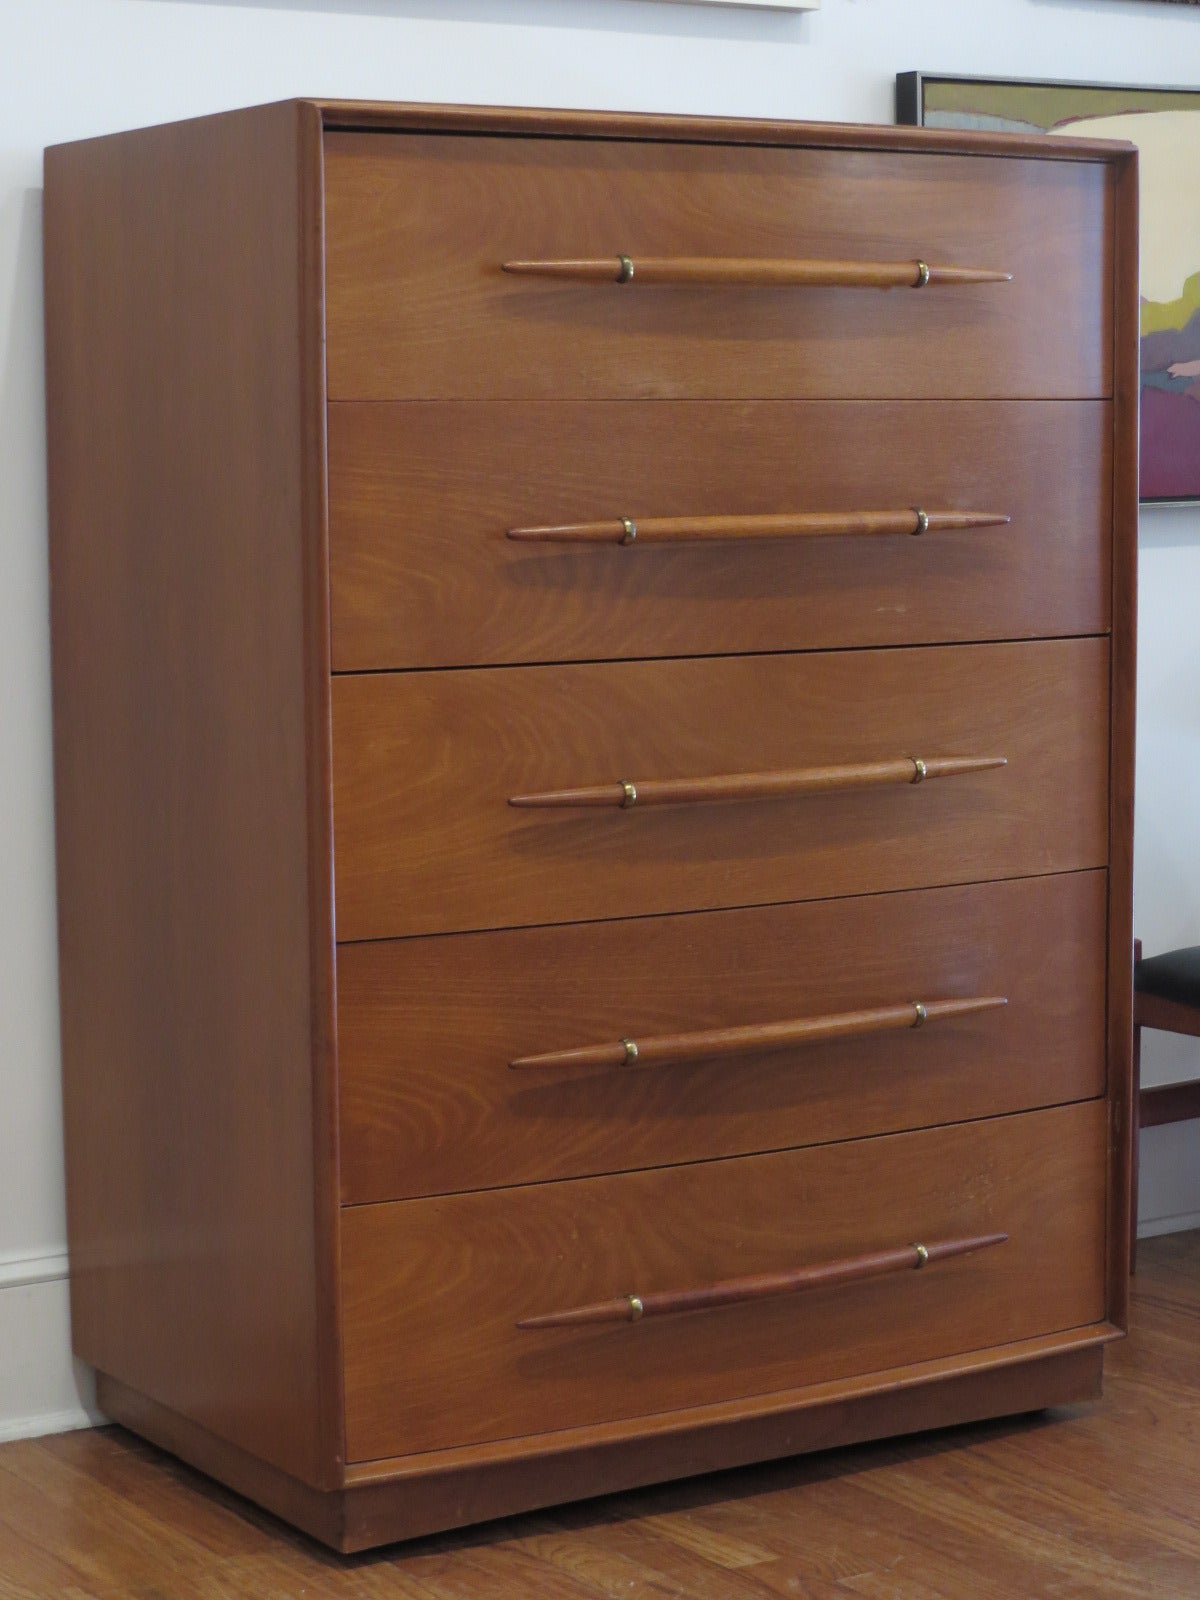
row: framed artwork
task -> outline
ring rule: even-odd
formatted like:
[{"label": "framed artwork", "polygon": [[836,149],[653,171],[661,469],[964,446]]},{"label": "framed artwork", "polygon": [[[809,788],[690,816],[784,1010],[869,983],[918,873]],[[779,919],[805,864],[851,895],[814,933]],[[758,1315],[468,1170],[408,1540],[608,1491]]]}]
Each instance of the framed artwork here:
[{"label": "framed artwork", "polygon": [[[683,3],[749,7],[760,9],[768,9],[794,11],[804,11],[818,9],[820,5],[820,0],[683,0]],[[1200,0],[1189,0],[1189,3],[1200,4]]]},{"label": "framed artwork", "polygon": [[1138,146],[1140,157],[1141,357],[1141,496],[1143,503],[1200,503],[1200,182],[1200,90],[954,77],[912,72],[897,76],[896,105],[898,122],[934,127],[1002,130],[1130,140]]}]

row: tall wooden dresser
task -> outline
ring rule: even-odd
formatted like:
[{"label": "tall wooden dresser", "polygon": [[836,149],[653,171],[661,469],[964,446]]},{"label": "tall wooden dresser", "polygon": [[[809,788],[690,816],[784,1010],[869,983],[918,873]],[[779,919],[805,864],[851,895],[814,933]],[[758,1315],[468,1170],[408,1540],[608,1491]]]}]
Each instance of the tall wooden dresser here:
[{"label": "tall wooden dresser", "polygon": [[64,146],[47,154],[46,282],[61,971],[74,1333],[106,1412],[343,1550],[653,1480],[895,1432],[1089,1398],[1126,1313],[1137,322],[1135,154],[1121,146],[898,129],[300,102]]}]

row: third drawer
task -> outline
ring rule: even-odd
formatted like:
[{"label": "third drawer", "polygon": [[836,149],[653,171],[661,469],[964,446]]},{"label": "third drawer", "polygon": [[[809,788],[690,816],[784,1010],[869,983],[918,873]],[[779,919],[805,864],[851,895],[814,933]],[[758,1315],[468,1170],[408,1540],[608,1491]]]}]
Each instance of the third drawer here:
[{"label": "third drawer", "polygon": [[344,941],[820,898],[1102,866],[1107,860],[1108,641],[1085,640],[336,677],[332,686],[337,936]]},{"label": "third drawer", "polygon": [[1101,1094],[1105,1083],[1105,946],[1107,873],[1099,871],[804,904],[342,946],[337,957],[342,1199],[356,1203],[543,1181],[842,1139],[1017,1111]]}]

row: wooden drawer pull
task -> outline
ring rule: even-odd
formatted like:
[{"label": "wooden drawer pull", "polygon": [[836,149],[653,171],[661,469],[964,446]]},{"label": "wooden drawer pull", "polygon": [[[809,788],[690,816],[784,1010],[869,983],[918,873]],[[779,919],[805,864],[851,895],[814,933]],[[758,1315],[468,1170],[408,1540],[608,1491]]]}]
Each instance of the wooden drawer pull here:
[{"label": "wooden drawer pull", "polygon": [[801,286],[881,289],[1010,282],[1012,273],[973,267],[935,266],[921,260],[883,261],[717,257],[637,257],[616,255],[602,258],[578,259],[517,260],[503,263],[504,273],[584,283],[632,285],[726,285],[760,287]]},{"label": "wooden drawer pull", "polygon": [[905,1270],[920,1270],[929,1264],[1006,1243],[1009,1235],[999,1233],[902,1246],[789,1271],[730,1279],[690,1290],[624,1295],[612,1299],[521,1319],[515,1324],[521,1331],[637,1321],[647,1317],[668,1315],[775,1297],[807,1289],[820,1288],[873,1278]]},{"label": "wooden drawer pull", "polygon": [[530,526],[507,529],[506,538],[516,542],[617,544],[625,546],[720,541],[765,540],[828,536],[859,537],[908,535],[996,526],[1011,523],[1009,514],[972,511],[925,511],[919,507],[899,510],[700,517],[619,518],[552,526]]},{"label": "wooden drawer pull", "polygon": [[695,778],[651,780],[622,780],[607,784],[511,796],[508,805],[522,808],[615,807],[629,810],[635,807],[758,799],[920,782],[1006,766],[1006,757],[904,757],[871,763],[720,775]]},{"label": "wooden drawer pull", "polygon": [[912,1001],[855,1011],[769,1023],[619,1041],[517,1058],[508,1063],[512,1070],[557,1070],[635,1067],[644,1068],[678,1065],[709,1059],[732,1057],[871,1033],[919,1028],[929,1022],[1000,1008],[1008,1004],[1005,997],[990,996],[920,1002]]}]

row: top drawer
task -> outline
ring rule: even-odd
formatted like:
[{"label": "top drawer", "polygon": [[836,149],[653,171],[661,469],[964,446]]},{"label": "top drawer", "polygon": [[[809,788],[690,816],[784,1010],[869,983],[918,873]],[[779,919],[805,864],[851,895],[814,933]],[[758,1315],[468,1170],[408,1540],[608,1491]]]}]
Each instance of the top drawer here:
[{"label": "top drawer", "polygon": [[[1107,169],[1099,163],[938,154],[387,133],[331,133],[326,139],[328,385],[332,399],[683,397],[1100,397],[1111,389],[1110,198]],[[892,289],[715,283],[651,283],[650,259],[699,259],[702,278],[719,275],[728,261],[907,263],[998,270],[1012,282],[938,284]],[[611,262],[611,281],[585,282],[506,274],[505,262],[582,260]],[[621,255],[636,263],[632,282],[615,281]]]}]

